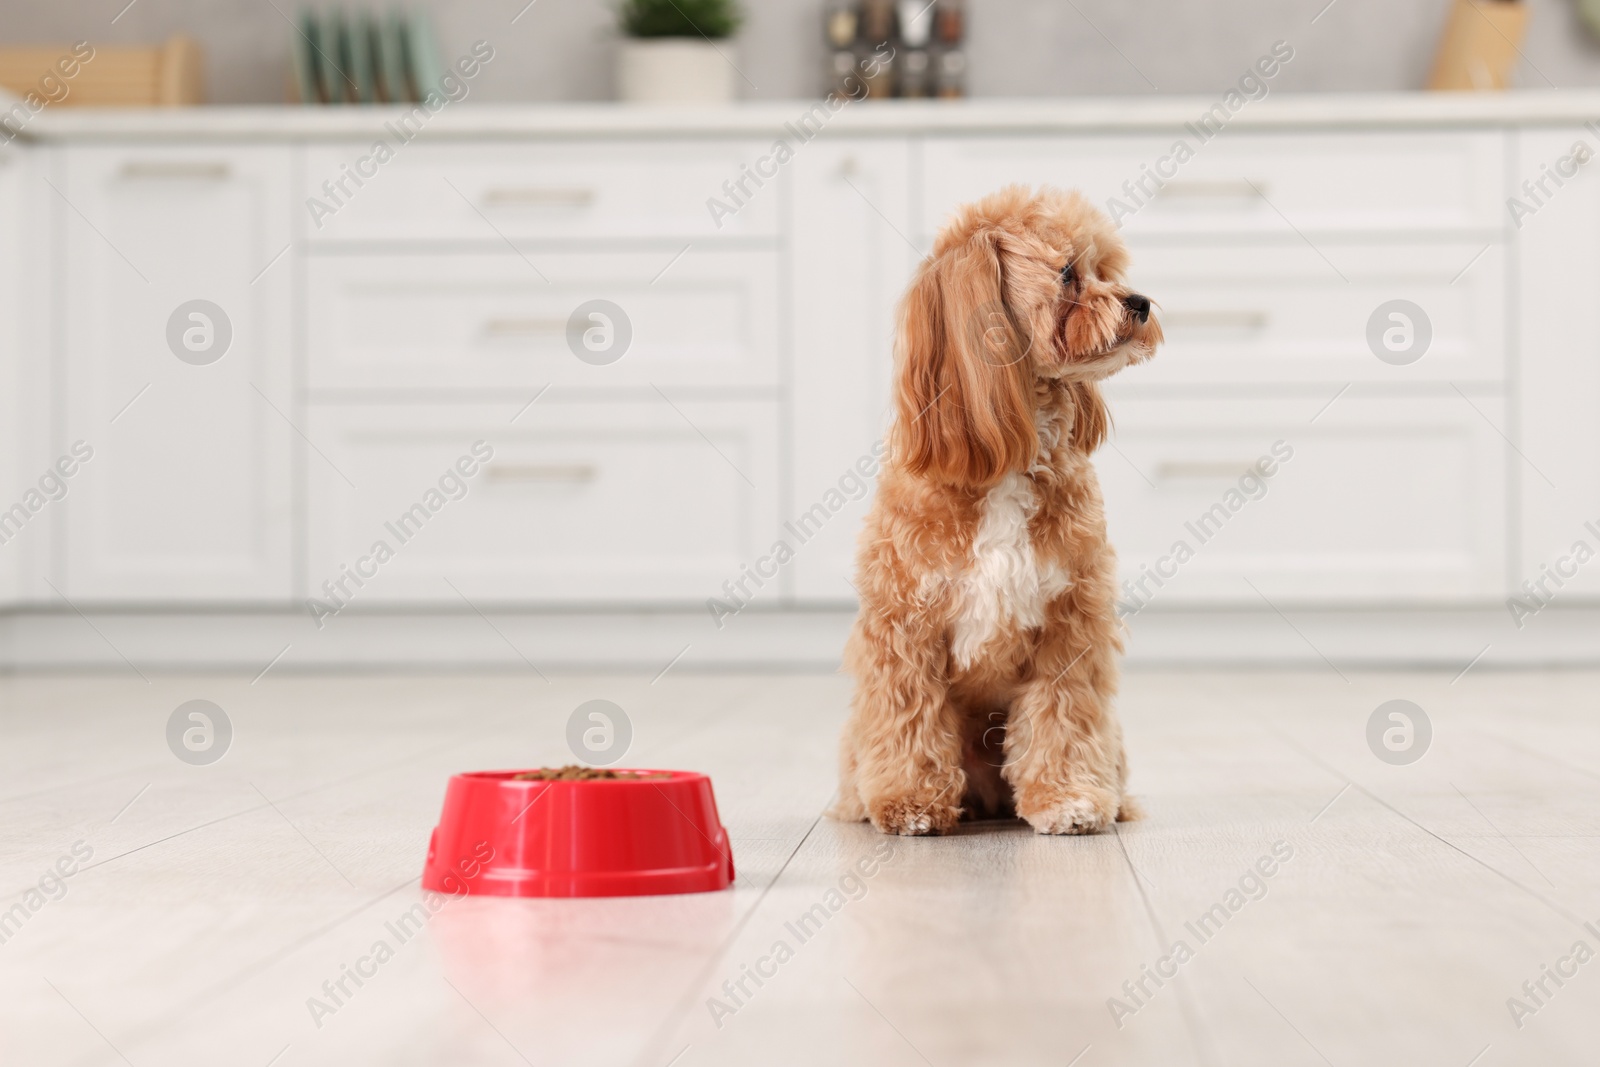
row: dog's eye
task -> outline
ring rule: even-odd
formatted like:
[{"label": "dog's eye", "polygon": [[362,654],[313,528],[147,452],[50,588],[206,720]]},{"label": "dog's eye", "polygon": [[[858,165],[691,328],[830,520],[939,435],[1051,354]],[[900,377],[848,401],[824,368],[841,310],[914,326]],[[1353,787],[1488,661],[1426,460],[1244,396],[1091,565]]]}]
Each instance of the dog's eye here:
[{"label": "dog's eye", "polygon": [[1061,269],[1060,274],[1061,281],[1064,286],[1070,286],[1076,279],[1076,274],[1073,263],[1069,262]]}]

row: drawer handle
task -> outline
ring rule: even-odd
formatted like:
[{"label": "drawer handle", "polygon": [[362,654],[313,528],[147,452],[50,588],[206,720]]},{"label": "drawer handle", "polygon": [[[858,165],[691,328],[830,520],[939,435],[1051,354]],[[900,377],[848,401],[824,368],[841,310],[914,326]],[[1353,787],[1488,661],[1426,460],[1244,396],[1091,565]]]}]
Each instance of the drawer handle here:
[{"label": "drawer handle", "polygon": [[157,179],[172,180],[199,180],[220,181],[228,179],[231,174],[230,165],[224,162],[210,162],[131,161],[124,164],[120,171],[120,177],[125,180]]},{"label": "drawer handle", "polygon": [[525,187],[521,188],[493,188],[483,194],[483,201],[490,206],[558,206],[576,208],[586,207],[593,203],[595,196],[594,190],[589,188]]},{"label": "drawer handle", "polygon": [[1200,479],[1212,480],[1219,479],[1234,479],[1253,469],[1256,460],[1242,461],[1164,461],[1156,466],[1156,477],[1161,480]]},{"label": "drawer handle", "polygon": [[1264,329],[1269,320],[1268,314],[1260,311],[1198,310],[1181,311],[1165,312],[1160,316],[1161,325],[1167,329],[1194,329],[1256,331]]},{"label": "drawer handle", "polygon": [[596,480],[599,470],[592,464],[497,464],[489,467],[487,472],[490,483],[547,483],[588,484]]},{"label": "drawer handle", "polygon": [[1260,200],[1265,198],[1265,183],[1242,179],[1219,181],[1170,181],[1158,188],[1157,198],[1171,200]]},{"label": "drawer handle", "polygon": [[485,322],[483,331],[486,336],[493,337],[518,336],[537,334],[564,333],[568,323],[564,319],[542,318],[508,319],[492,319]]}]

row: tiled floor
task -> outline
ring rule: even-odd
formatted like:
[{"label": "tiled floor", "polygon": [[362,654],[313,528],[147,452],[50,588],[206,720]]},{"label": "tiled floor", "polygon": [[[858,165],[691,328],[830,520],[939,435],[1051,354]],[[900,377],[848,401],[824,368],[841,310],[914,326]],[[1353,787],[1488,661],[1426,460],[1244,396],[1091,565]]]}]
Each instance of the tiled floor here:
[{"label": "tiled floor", "polygon": [[[1600,674],[1479,672],[1451,684],[1449,675],[1294,673],[1130,674],[1123,699],[1136,785],[1149,817],[1106,837],[1043,839],[1013,824],[972,826],[947,839],[893,839],[891,857],[867,880],[845,878],[854,862],[885,842],[866,828],[818,821],[833,789],[833,752],[848,682],[828,676],[591,677],[263,678],[17,678],[0,680],[0,905],[13,917],[0,953],[0,1060],[9,1065],[637,1065],[769,1064],[956,1065],[1559,1065],[1596,1063],[1600,1041],[1600,918]],[[613,699],[633,720],[632,764],[706,769],[713,775],[741,872],[733,892],[647,899],[451,902],[330,1014],[307,1006],[419,898],[417,876],[447,775],[455,770],[565,762],[564,721],[580,701]],[[173,708],[197,697],[224,707],[236,732],[226,758],[208,767],[178,762],[163,735]],[[1407,767],[1380,762],[1365,741],[1368,716],[1391,697],[1416,701],[1433,721],[1431,750]],[[838,905],[804,942],[787,925],[818,903]],[[80,870],[59,885],[45,873],[77,847]],[[759,987],[745,969],[780,954]]]}]

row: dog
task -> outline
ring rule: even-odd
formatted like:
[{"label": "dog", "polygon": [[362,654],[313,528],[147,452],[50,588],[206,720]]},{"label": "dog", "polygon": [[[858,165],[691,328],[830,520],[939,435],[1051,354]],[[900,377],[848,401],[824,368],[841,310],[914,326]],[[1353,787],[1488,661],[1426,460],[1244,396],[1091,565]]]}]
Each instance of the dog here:
[{"label": "dog", "polygon": [[844,657],[856,685],[842,744],[839,798],[830,815],[900,835],[942,834],[966,817],[1022,817],[1041,834],[1093,834],[1138,814],[1126,790],[1128,769],[1114,707],[1122,629],[1115,613],[1115,562],[1091,455],[1109,433],[1109,416],[1096,383],[1121,369],[1150,359],[1163,337],[1150,300],[1124,284],[1130,258],[1111,221],[1079,193],[1010,186],[960,210],[940,234],[901,302],[897,327],[894,417],[886,460],[860,542],[858,561],[859,610]]}]

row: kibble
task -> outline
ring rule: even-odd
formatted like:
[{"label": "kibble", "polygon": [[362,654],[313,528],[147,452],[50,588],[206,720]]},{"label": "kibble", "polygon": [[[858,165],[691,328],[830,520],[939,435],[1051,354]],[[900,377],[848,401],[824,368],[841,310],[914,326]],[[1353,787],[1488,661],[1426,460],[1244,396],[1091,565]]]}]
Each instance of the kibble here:
[{"label": "kibble", "polygon": [[606,768],[595,768],[576,765],[569,765],[558,768],[542,768],[514,775],[514,780],[566,781],[666,779],[671,776],[666,773],[643,773],[628,771],[617,771]]}]

